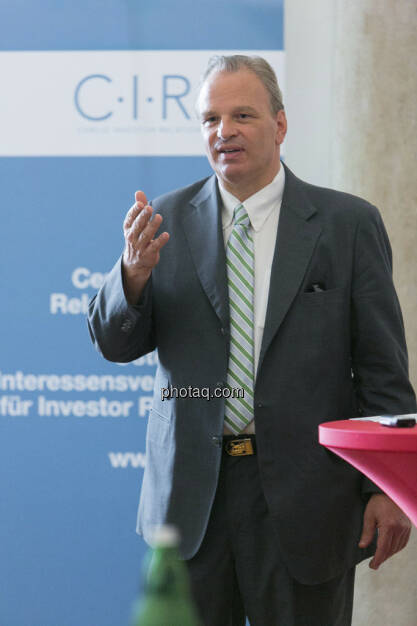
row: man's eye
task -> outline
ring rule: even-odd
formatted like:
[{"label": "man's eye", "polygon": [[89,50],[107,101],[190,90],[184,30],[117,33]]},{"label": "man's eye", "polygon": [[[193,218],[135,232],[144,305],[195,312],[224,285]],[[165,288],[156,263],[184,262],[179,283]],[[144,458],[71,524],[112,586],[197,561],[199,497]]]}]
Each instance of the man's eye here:
[{"label": "man's eye", "polygon": [[205,125],[209,125],[215,122],[216,121],[216,117],[215,116],[211,116],[203,119],[203,124]]}]

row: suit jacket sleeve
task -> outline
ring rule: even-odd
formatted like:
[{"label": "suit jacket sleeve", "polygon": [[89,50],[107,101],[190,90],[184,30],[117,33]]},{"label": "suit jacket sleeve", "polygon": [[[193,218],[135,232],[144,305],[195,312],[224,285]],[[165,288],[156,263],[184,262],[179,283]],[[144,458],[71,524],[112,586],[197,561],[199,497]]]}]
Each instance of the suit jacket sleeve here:
[{"label": "suit jacket sleeve", "polygon": [[147,285],[138,304],[134,306],[128,303],[124,294],[121,263],[121,257],[106,278],[104,283],[98,293],[94,296],[89,305],[88,324],[90,335],[96,347],[107,360],[119,362],[129,362],[153,350],[156,344],[152,318],[152,292],[151,279]]},{"label": "suit jacket sleeve", "polygon": [[[415,396],[408,377],[408,361],[403,321],[399,303],[392,280],[392,255],[389,240],[378,210],[368,205],[370,211],[364,211],[358,224],[356,235],[352,290],[352,370],[358,405],[358,413],[362,416],[372,416],[384,414],[406,414],[416,411],[416,403]],[[363,493],[381,492],[369,479],[364,477]]]}]

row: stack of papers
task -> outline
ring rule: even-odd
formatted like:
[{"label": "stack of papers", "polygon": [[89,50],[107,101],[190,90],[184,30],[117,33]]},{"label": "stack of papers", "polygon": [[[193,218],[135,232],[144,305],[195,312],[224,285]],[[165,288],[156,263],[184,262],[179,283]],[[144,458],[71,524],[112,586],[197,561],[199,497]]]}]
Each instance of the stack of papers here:
[{"label": "stack of papers", "polygon": [[387,418],[404,418],[415,419],[417,422],[417,413],[410,413],[412,414],[398,415],[385,415],[369,417],[364,417],[350,418],[351,420],[358,421],[370,421],[380,423],[385,423],[387,422]]}]

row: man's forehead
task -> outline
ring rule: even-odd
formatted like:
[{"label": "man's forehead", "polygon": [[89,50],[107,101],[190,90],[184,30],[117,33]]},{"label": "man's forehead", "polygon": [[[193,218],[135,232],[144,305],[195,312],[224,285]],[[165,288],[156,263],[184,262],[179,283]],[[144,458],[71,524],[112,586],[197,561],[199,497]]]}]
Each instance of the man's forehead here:
[{"label": "man's forehead", "polygon": [[201,87],[200,93],[204,90],[206,91],[211,90],[213,86],[221,88],[227,88],[228,85],[240,83],[242,81],[256,82],[262,84],[257,74],[248,68],[241,68],[235,71],[219,70],[215,70],[208,75]]},{"label": "man's forehead", "polygon": [[[259,100],[263,91],[268,99],[268,94],[266,89],[262,82],[254,72],[246,68],[242,68],[234,72],[224,71],[215,71],[209,75],[201,87],[197,101],[198,107],[201,112],[211,108],[215,104],[217,100],[221,101],[229,96],[236,99],[235,103],[236,107],[254,107]],[[255,96],[256,102],[253,100]]]}]

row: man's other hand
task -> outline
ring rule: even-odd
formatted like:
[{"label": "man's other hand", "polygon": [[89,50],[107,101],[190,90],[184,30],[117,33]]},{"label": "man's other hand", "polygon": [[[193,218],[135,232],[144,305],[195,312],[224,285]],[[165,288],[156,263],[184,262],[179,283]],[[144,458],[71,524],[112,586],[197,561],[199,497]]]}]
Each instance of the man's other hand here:
[{"label": "man's other hand", "polygon": [[135,203],[129,210],[124,221],[123,227],[125,240],[125,247],[122,261],[124,289],[127,300],[132,304],[137,303],[154,267],[159,261],[161,248],[166,244],[170,236],[166,231],[154,238],[162,222],[162,216],[158,214],[151,220],[153,209],[148,205],[146,195],[141,191],[136,191],[135,196]]},{"label": "man's other hand", "polygon": [[359,548],[365,548],[372,542],[376,528],[378,531],[377,548],[374,556],[369,565],[370,568],[377,570],[382,563],[393,555],[401,550],[407,545],[411,530],[411,523],[409,519],[393,501],[386,494],[374,494],[370,498],[364,513],[364,520],[362,534],[359,544]]}]

